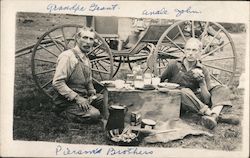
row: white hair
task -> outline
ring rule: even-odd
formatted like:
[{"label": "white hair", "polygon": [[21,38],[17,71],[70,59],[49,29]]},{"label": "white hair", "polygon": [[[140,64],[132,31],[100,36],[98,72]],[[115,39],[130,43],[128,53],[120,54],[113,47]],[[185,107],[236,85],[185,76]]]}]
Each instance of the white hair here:
[{"label": "white hair", "polygon": [[89,27],[83,27],[79,29],[76,35],[77,38],[81,36],[83,34],[85,33],[83,32],[89,31],[94,33],[94,29]]},{"label": "white hair", "polygon": [[203,46],[202,42],[198,39],[196,38],[192,38],[188,39],[185,45],[185,48],[187,44],[188,45],[190,43],[196,43],[199,47],[200,50],[202,50]]}]

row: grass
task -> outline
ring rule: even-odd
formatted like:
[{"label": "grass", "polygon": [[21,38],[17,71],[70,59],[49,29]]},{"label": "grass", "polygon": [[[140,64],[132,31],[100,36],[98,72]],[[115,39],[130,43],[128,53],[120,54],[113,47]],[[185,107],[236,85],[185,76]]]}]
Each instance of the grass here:
[{"label": "grass", "polygon": [[[53,104],[49,102],[47,97],[42,95],[38,90],[32,78],[30,60],[32,55],[28,54],[21,57],[16,58],[15,67],[14,120],[13,133],[14,140],[38,141],[55,142],[78,144],[96,144],[111,145],[112,143],[106,139],[101,123],[92,125],[90,124],[80,124],[69,122],[55,115],[52,111]],[[195,148],[217,150],[233,151],[242,149],[242,125],[237,125],[219,124],[217,128],[211,132],[215,137],[199,136],[188,136],[182,140],[178,140],[167,143],[146,144],[145,142],[141,142],[138,146],[177,148]],[[79,21],[83,21],[82,17],[66,15],[43,14],[23,13],[19,13],[17,16],[16,49],[16,50],[24,46],[35,43],[38,37],[47,30],[57,24],[72,23],[79,24]],[[232,88],[232,92],[231,99],[234,105],[233,109],[228,109],[224,112],[226,113],[232,114],[242,119],[244,101],[242,91],[236,88]],[[240,33],[238,34],[232,34],[236,46],[239,63],[243,63],[245,48],[245,33]],[[199,118],[186,116],[184,118],[187,122],[199,124]],[[127,66],[123,66],[115,77],[124,77],[124,73],[128,72]],[[240,74],[244,69],[243,64],[239,64],[238,73]],[[33,20],[33,22],[27,23],[22,23],[26,17]],[[206,130],[205,128],[201,127],[199,128]]]}]

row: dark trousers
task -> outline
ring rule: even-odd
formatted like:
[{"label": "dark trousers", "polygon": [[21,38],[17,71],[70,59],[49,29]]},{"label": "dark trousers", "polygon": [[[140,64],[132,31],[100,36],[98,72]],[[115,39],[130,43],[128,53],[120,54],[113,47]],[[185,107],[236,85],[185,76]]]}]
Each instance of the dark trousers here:
[{"label": "dark trousers", "polygon": [[194,93],[191,89],[187,88],[182,88],[181,91],[181,97],[182,111],[191,111],[201,113],[208,108],[213,108],[216,106],[223,106],[227,105],[228,106],[232,106],[232,104],[230,100],[230,91],[227,87],[220,85],[218,85],[214,87],[209,91],[211,95],[211,100],[209,104],[207,105],[203,103],[203,99],[200,93]]}]

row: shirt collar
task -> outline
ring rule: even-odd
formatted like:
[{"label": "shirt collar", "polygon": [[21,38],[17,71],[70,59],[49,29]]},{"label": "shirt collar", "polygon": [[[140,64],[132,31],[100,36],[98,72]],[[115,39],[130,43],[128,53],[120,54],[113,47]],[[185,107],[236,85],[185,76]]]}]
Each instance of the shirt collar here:
[{"label": "shirt collar", "polygon": [[[202,68],[203,66],[200,60],[197,60],[195,67],[198,68]],[[183,62],[185,58],[185,57],[176,59],[177,61],[177,62],[183,63],[181,64],[185,63]]]},{"label": "shirt collar", "polygon": [[86,57],[85,53],[82,53],[82,52],[78,46],[76,46],[73,48],[77,54],[80,58],[85,59]]}]

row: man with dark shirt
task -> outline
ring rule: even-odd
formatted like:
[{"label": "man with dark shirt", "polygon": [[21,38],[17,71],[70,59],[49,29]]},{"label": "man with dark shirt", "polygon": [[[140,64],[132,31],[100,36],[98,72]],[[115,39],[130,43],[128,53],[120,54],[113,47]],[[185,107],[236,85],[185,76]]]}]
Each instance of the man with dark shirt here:
[{"label": "man with dark shirt", "polygon": [[211,86],[210,77],[208,70],[202,64],[199,60],[201,56],[202,44],[198,39],[194,38],[190,38],[187,42],[184,49],[185,53],[185,57],[183,59],[179,60],[170,61],[168,67],[161,76],[161,82],[164,82],[167,78],[168,82],[177,83],[182,87],[181,89],[182,95],[181,99],[182,107],[182,111],[191,111],[196,112],[202,115],[201,122],[205,127],[209,129],[213,129],[217,125],[218,117],[223,107],[223,106],[227,105],[231,106],[232,104],[229,99],[230,93],[226,86],[218,85],[214,87]]}]

